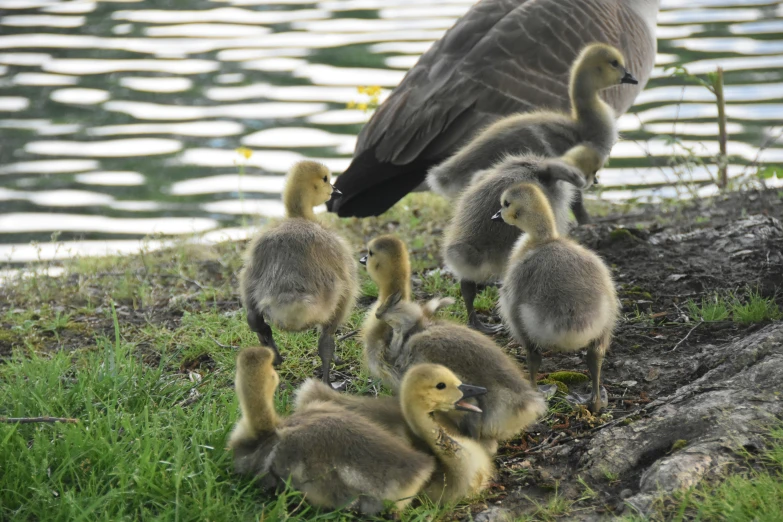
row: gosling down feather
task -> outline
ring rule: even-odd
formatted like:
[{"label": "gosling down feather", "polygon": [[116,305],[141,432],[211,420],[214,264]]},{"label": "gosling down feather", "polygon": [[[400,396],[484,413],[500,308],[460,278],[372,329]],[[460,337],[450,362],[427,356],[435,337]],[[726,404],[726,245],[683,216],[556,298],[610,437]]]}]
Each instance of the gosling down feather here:
[{"label": "gosling down feather", "polygon": [[357,266],[348,244],[344,239],[318,222],[312,209],[328,200],[333,196],[330,172],[324,165],[310,161],[301,161],[293,166],[287,177],[283,195],[287,217],[266,230],[251,242],[246,254],[245,264],[240,276],[240,289],[250,328],[257,333],[260,343],[275,350],[275,364],[281,364],[282,358],[276,345],[268,322],[285,331],[299,331],[317,326],[321,329],[318,350],[322,363],[323,381],[329,384],[329,374],[335,346],[334,337],[337,328],[349,315],[358,292]]},{"label": "gosling down feather", "polygon": [[238,473],[263,476],[261,484],[268,487],[283,485],[288,479],[313,505],[332,509],[350,507],[369,515],[381,512],[385,501],[393,501],[398,509],[405,508],[430,480],[435,467],[435,461],[431,456],[416,450],[378,425],[335,404],[315,401],[288,417],[279,419],[274,407],[274,393],[280,380],[273,367],[274,352],[266,347],[245,348],[237,358],[236,389],[243,414],[230,437],[229,446],[234,452],[235,469]]},{"label": "gosling down feather", "polygon": [[360,132],[351,166],[336,180],[336,185],[345,195],[329,209],[341,216],[378,216],[423,182],[428,170],[451,156],[479,130],[505,116],[542,109],[568,111],[570,106],[568,91],[570,66],[582,48],[592,42],[606,43],[618,48],[627,59],[627,66],[639,80],[639,85],[609,88],[601,94],[618,116],[626,112],[649,79],[656,55],[656,27],[660,0],[482,0],[474,5],[416,63]]},{"label": "gosling down feather", "polygon": [[615,288],[609,268],[596,254],[573,241],[559,236],[552,211],[547,198],[538,186],[530,183],[521,183],[505,191],[500,200],[501,208],[493,219],[501,219],[525,232],[514,248],[500,291],[500,310],[502,318],[516,340],[526,348],[528,356],[527,363],[531,382],[534,386],[542,352],[550,350],[563,351],[577,351],[587,347],[586,361],[592,378],[592,393],[587,405],[595,413],[606,405],[600,391],[600,377],[602,362],[610,343],[619,312]]}]

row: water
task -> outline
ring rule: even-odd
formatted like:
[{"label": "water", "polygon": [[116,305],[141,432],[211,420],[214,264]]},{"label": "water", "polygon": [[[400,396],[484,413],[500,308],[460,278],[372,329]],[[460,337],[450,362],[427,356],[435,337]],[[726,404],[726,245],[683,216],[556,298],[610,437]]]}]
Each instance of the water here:
[{"label": "water", "polygon": [[[16,262],[81,254],[136,250],[142,237],[157,234],[151,246],[168,237],[205,231],[207,239],[244,237],[243,223],[281,214],[282,175],[293,162],[305,157],[317,158],[338,173],[348,165],[358,131],[370,115],[345,104],[366,101],[355,86],[380,84],[388,94],[421,53],[470,7],[474,0],[439,0],[427,3],[410,0],[237,0],[181,3],[170,1],[0,0],[0,259]],[[700,86],[686,86],[662,69],[671,63],[684,63],[692,73],[705,73],[722,64],[726,74],[732,177],[749,174],[748,162],[783,163],[783,144],[769,141],[783,130],[783,6],[772,0],[664,0],[659,19],[659,54],[653,79],[620,124],[624,139],[614,149],[610,166],[601,173],[602,199],[674,197],[683,191],[672,185],[681,170],[667,166],[667,157],[683,151],[665,138],[674,132],[693,153],[704,156],[718,152],[716,110],[710,93]],[[255,152],[247,162],[234,151],[241,145]],[[696,180],[709,179],[705,167],[688,173]],[[246,175],[240,176],[237,163],[246,163]],[[699,190],[706,195],[715,189],[706,185]]]}]

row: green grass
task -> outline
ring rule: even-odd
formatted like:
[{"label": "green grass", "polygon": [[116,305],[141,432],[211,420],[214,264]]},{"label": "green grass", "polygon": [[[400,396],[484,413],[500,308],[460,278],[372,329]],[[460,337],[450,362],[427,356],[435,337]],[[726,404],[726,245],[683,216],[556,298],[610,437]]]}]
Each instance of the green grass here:
[{"label": "green grass", "polygon": [[772,299],[763,297],[755,290],[749,290],[745,299],[734,297],[730,304],[735,322],[747,324],[763,322],[769,320],[773,320],[780,319],[782,314],[776,302]]},{"label": "green grass", "polygon": [[[232,520],[363,520],[347,511],[318,511],[309,506],[296,491],[288,490],[272,497],[260,491],[255,481],[233,475],[231,453],[225,450],[226,439],[239,415],[233,383],[237,349],[258,343],[239,304],[236,276],[242,264],[243,242],[206,247],[184,243],[163,251],[145,251],[139,256],[75,259],[63,262],[64,275],[55,279],[45,275],[46,266],[33,266],[29,276],[0,286],[0,417],[56,416],[79,419],[77,424],[0,424],[0,520]],[[395,207],[390,220],[379,220],[374,229],[367,220],[345,220],[340,230],[352,240],[358,258],[366,241],[383,230],[405,237],[420,236],[422,251],[414,252],[416,270],[423,272],[436,265],[439,234],[434,230],[446,223],[438,214],[445,204],[433,197],[413,195],[407,206],[421,208],[414,217],[409,208]],[[320,368],[315,331],[275,334],[285,360],[279,371],[282,383],[275,398],[279,412],[288,413],[295,388]],[[347,363],[333,370],[334,381],[346,380],[349,393],[372,394],[389,392],[362,370],[360,341],[357,336],[337,343],[337,352]],[[402,521],[442,520],[469,511],[467,506],[444,508],[424,502],[400,515]],[[360,266],[362,303],[338,332],[338,336],[358,328],[377,289]]]},{"label": "green grass", "polygon": [[731,295],[725,296],[715,295],[708,299],[702,298],[700,302],[689,300],[686,305],[692,319],[707,322],[725,321],[729,319],[742,324],[751,324],[780,319],[783,314],[774,299],[762,297],[757,290],[748,289],[741,295]]},{"label": "green grass", "polygon": [[700,303],[690,300],[686,304],[691,317],[696,320],[708,322],[721,321],[726,320],[729,316],[729,307],[727,302],[719,296],[714,296],[713,298],[707,299],[702,299]]},{"label": "green grass", "polygon": [[[355,517],[347,512],[319,512],[308,506],[297,492],[287,491],[272,500],[261,493],[252,480],[231,475],[231,453],[225,450],[226,438],[238,416],[238,405],[233,391],[234,349],[221,347],[216,343],[246,345],[255,341],[244,323],[244,315],[211,311],[184,315],[179,326],[172,329],[149,323],[137,327],[123,324],[109,307],[107,311],[113,327],[111,335],[97,335],[91,345],[82,347],[78,352],[18,353],[0,367],[0,414],[11,417],[53,416],[79,419],[79,424],[0,424],[0,520],[258,520],[300,519],[347,520]],[[287,359],[280,370],[282,384],[276,398],[278,411],[289,412],[295,383],[313,375],[315,334],[311,332],[284,337],[280,344]],[[402,520],[431,520],[448,511],[429,504],[403,513]],[[358,360],[359,349],[356,341],[347,341],[342,356],[354,363]],[[352,393],[367,392],[367,379],[355,379]]]}]

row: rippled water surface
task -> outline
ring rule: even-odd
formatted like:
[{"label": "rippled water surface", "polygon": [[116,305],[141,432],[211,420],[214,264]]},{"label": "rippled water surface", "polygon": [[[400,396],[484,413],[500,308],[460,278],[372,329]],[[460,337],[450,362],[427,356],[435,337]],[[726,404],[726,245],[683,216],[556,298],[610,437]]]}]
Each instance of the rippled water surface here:
[{"label": "rippled water surface", "polygon": [[[139,237],[209,232],[211,237],[243,237],[243,215],[280,216],[282,175],[293,162],[304,157],[318,158],[339,174],[348,164],[358,132],[370,114],[346,106],[367,101],[355,88],[360,85],[381,85],[386,96],[425,50],[474,2],[458,0],[415,1],[411,0],[234,0],[213,2],[50,0],[0,0],[0,259],[15,261],[138,248]],[[681,62],[693,73],[705,73],[723,65],[726,75],[732,177],[748,174],[747,163],[783,163],[783,145],[774,142],[783,119],[783,5],[771,0],[664,0],[659,19],[659,52],[655,74],[631,112],[620,120],[623,139],[613,150],[611,165],[601,173],[602,198],[672,197],[679,169],[666,166],[668,156],[683,152],[666,138],[674,133],[691,152],[705,157],[718,152],[716,110],[711,94],[700,86],[684,86],[663,67]],[[255,152],[246,162],[234,150],[243,145]],[[710,175],[699,167],[688,175],[702,181]],[[244,176],[239,174],[238,162],[247,163]],[[58,245],[51,244],[51,235],[58,232]]]}]

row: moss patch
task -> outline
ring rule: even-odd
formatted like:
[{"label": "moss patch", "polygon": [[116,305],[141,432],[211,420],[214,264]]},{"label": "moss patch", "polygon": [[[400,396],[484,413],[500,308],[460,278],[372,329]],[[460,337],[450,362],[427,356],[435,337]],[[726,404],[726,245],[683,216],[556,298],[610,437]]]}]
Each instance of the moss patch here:
[{"label": "moss patch", "polygon": [[569,390],[568,386],[562,381],[556,380],[549,378],[548,378],[537,381],[537,384],[546,385],[551,384],[557,386],[558,392],[563,394],[567,394]]},{"label": "moss patch", "polygon": [[582,383],[590,381],[590,377],[582,373],[577,372],[563,371],[558,372],[553,372],[548,375],[548,379],[561,382],[562,383],[570,385]]}]

